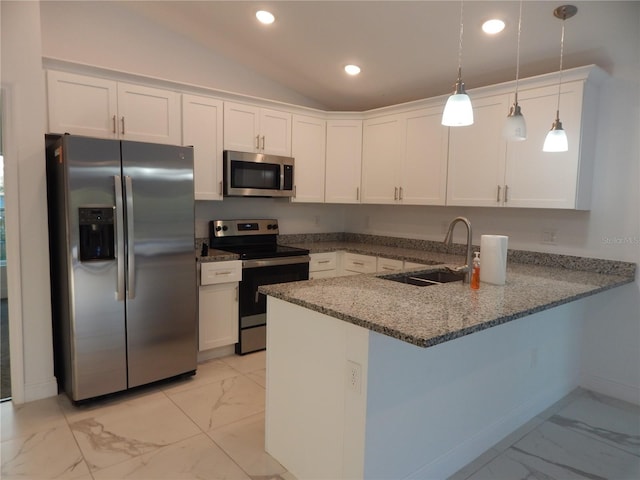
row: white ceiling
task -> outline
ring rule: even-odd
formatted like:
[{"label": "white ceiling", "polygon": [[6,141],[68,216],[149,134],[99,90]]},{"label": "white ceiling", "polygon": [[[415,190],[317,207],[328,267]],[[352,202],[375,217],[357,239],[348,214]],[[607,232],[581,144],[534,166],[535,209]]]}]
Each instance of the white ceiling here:
[{"label": "white ceiling", "polygon": [[[126,8],[164,26],[285,86],[332,110],[364,110],[449,93],[456,79],[459,35],[460,2],[456,1],[166,1],[124,2]],[[464,2],[463,77],[468,89],[515,79],[517,29],[519,1],[469,1]],[[564,68],[595,63],[606,69],[611,65],[612,50],[619,41],[620,23],[630,16],[636,27],[640,2],[583,1],[571,3],[578,7],[578,15],[566,21]],[[562,21],[553,17],[553,10],[563,2],[524,1],[521,42],[521,78],[558,70]],[[503,33],[490,38],[479,29],[483,21],[494,16],[504,19],[507,25]],[[269,26],[258,25],[254,15],[257,9],[269,9],[276,17],[276,22]],[[349,62],[362,66],[362,73],[356,77],[348,77],[341,68]]]}]

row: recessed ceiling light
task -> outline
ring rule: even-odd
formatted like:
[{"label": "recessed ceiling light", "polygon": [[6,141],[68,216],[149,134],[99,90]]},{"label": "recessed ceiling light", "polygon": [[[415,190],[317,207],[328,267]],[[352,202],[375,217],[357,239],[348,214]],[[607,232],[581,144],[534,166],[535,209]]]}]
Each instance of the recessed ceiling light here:
[{"label": "recessed ceiling light", "polygon": [[504,30],[505,26],[505,22],[499,19],[491,19],[484,22],[482,26],[482,30],[486,33],[491,35],[499,33]]},{"label": "recessed ceiling light", "polygon": [[273,14],[267,11],[261,10],[256,12],[256,17],[261,23],[266,24],[271,24],[274,22],[275,18]]},{"label": "recessed ceiling light", "polygon": [[356,65],[351,64],[345,66],[344,69],[347,74],[354,76],[354,75],[358,75],[361,71],[360,67]]}]

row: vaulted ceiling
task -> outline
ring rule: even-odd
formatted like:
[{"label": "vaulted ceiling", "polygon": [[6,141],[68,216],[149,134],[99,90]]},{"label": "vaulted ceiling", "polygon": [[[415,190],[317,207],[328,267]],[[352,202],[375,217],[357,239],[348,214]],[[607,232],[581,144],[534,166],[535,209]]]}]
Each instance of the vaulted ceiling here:
[{"label": "vaulted ceiling", "polygon": [[[449,93],[455,82],[457,70],[461,2],[455,1],[163,1],[123,2],[122,6],[155,22],[292,89],[332,110],[364,110]],[[515,79],[515,71],[519,1],[465,1],[463,7],[463,78],[468,89]],[[565,21],[565,68],[595,63],[606,69],[610,66],[612,49],[624,39],[623,32],[637,23],[640,2],[583,1],[572,3],[578,7],[578,15]],[[553,10],[564,3],[547,1],[524,1],[521,36],[521,77],[535,75],[558,70],[562,21],[553,16]],[[488,36],[481,31],[482,22],[495,16],[506,21],[506,30],[495,36]],[[254,20],[257,9],[269,9],[276,17],[275,23],[266,27]],[[363,70],[358,77],[348,77],[343,70],[343,65],[356,62]]]}]

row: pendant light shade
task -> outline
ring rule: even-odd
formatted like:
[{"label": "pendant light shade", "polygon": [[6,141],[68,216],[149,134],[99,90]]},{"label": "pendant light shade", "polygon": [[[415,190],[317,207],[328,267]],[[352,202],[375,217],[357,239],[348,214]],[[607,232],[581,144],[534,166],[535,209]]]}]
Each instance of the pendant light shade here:
[{"label": "pendant light shade", "polygon": [[503,137],[509,142],[513,142],[526,140],[527,136],[526,123],[521,111],[521,108],[518,103],[518,88],[520,56],[520,43],[522,16],[522,8],[523,2],[520,0],[520,5],[517,40],[516,69],[515,91],[514,102],[507,117],[503,130]]},{"label": "pendant light shade", "polygon": [[456,84],[455,92],[447,100],[443,114],[442,120],[442,124],[446,126],[467,126],[473,124],[473,111],[471,101],[464,88],[464,84],[461,80],[461,73],[459,72],[458,80]]},{"label": "pendant light shade", "polygon": [[545,139],[543,147],[543,152],[564,152],[568,150],[568,140],[566,134],[558,117],[558,115]]},{"label": "pendant light shade", "polygon": [[543,147],[543,152],[563,152],[568,151],[568,139],[566,133],[563,128],[559,117],[562,76],[564,42],[565,24],[565,20],[574,16],[577,12],[577,7],[570,5],[563,5],[555,9],[553,13],[555,17],[563,21],[562,26],[560,56],[560,64],[558,92],[556,116],[551,128],[546,137]]},{"label": "pendant light shade", "polygon": [[460,18],[459,50],[458,53],[458,76],[454,92],[448,99],[444,109],[441,124],[447,126],[467,126],[473,124],[473,111],[471,101],[465,90],[461,74],[462,45],[463,33],[463,1],[461,1]]}]

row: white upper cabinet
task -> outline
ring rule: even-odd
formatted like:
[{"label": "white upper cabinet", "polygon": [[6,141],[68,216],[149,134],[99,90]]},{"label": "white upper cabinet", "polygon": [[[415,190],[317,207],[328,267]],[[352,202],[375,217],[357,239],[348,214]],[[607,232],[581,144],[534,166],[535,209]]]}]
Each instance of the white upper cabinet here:
[{"label": "white upper cabinet", "polygon": [[257,107],[252,105],[224,102],[224,149],[238,151],[263,153],[286,156],[291,156],[291,124],[292,114],[285,112]]},{"label": "white upper cabinet", "polygon": [[360,203],[361,162],[362,158],[362,120],[327,120],[326,164],[325,185],[325,203]]},{"label": "white upper cabinet", "polygon": [[506,144],[502,136],[502,128],[509,109],[509,94],[503,94],[484,97],[471,96],[474,113],[474,125],[450,128],[449,139],[447,205],[482,206],[499,206],[503,187]]},{"label": "white upper cabinet", "polygon": [[544,140],[555,117],[558,91],[557,85],[531,89],[519,92],[519,103],[527,123],[528,139],[522,142],[507,142],[506,158],[505,187],[503,202],[505,206],[520,207],[578,209],[588,209],[592,181],[591,161],[587,157],[593,153],[585,144],[590,138],[584,138],[585,129],[582,123],[584,107],[588,107],[584,99],[584,81],[577,81],[563,84],[560,105],[560,118],[568,138],[569,148],[568,152],[550,153],[542,151]]},{"label": "white upper cabinet", "polygon": [[294,114],[292,120],[292,155],[295,159],[294,184],[294,195],[291,202],[312,202],[323,203],[325,196],[325,164],[326,142],[326,121],[320,118],[298,115]]},{"label": "white upper cabinet", "polygon": [[166,90],[118,82],[118,95],[119,135],[121,139],[155,143],[180,144],[181,135],[180,122],[180,94]]},{"label": "white upper cabinet", "polygon": [[560,117],[569,141],[568,152],[550,153],[542,151],[544,140],[555,117],[558,99],[558,85],[550,82],[537,86],[535,82],[530,82],[520,89],[518,96],[520,105],[527,124],[527,139],[520,142],[506,142],[502,136],[502,130],[513,96],[511,92],[482,97],[472,95],[475,121],[472,126],[450,128],[447,205],[518,207],[525,208],[589,209],[593,171],[593,140],[595,136],[595,87],[584,74],[582,79],[566,81],[562,84],[560,103]]},{"label": "white upper cabinet", "polygon": [[362,202],[416,205],[444,205],[446,197],[447,153],[448,130],[440,124],[441,107],[430,107],[403,113],[387,115],[363,121]]},{"label": "white upper cabinet", "polygon": [[405,125],[405,150],[404,154],[401,187],[401,199],[403,204],[420,205],[444,205],[446,201],[448,141],[448,128],[441,125],[442,108],[438,106],[426,108],[407,113],[404,117]]},{"label": "white upper cabinet", "polygon": [[194,147],[194,192],[196,200],[222,200],[222,182],[223,166],[222,162],[223,140],[223,101],[214,98],[183,94],[182,99],[182,111],[183,145]]},{"label": "white upper cabinet", "polygon": [[402,158],[404,154],[402,138],[404,131],[402,115],[387,115],[363,121],[362,175],[362,203],[393,203],[399,200],[401,178]]},{"label": "white upper cabinet", "polygon": [[67,133],[104,138],[118,138],[117,131],[117,82],[105,79],[49,70],[47,74],[48,114],[48,132],[59,134]]},{"label": "white upper cabinet", "polygon": [[180,144],[180,116],[179,93],[171,91],[64,72],[47,71],[49,133],[67,133],[106,138],[116,138],[157,143]]}]

